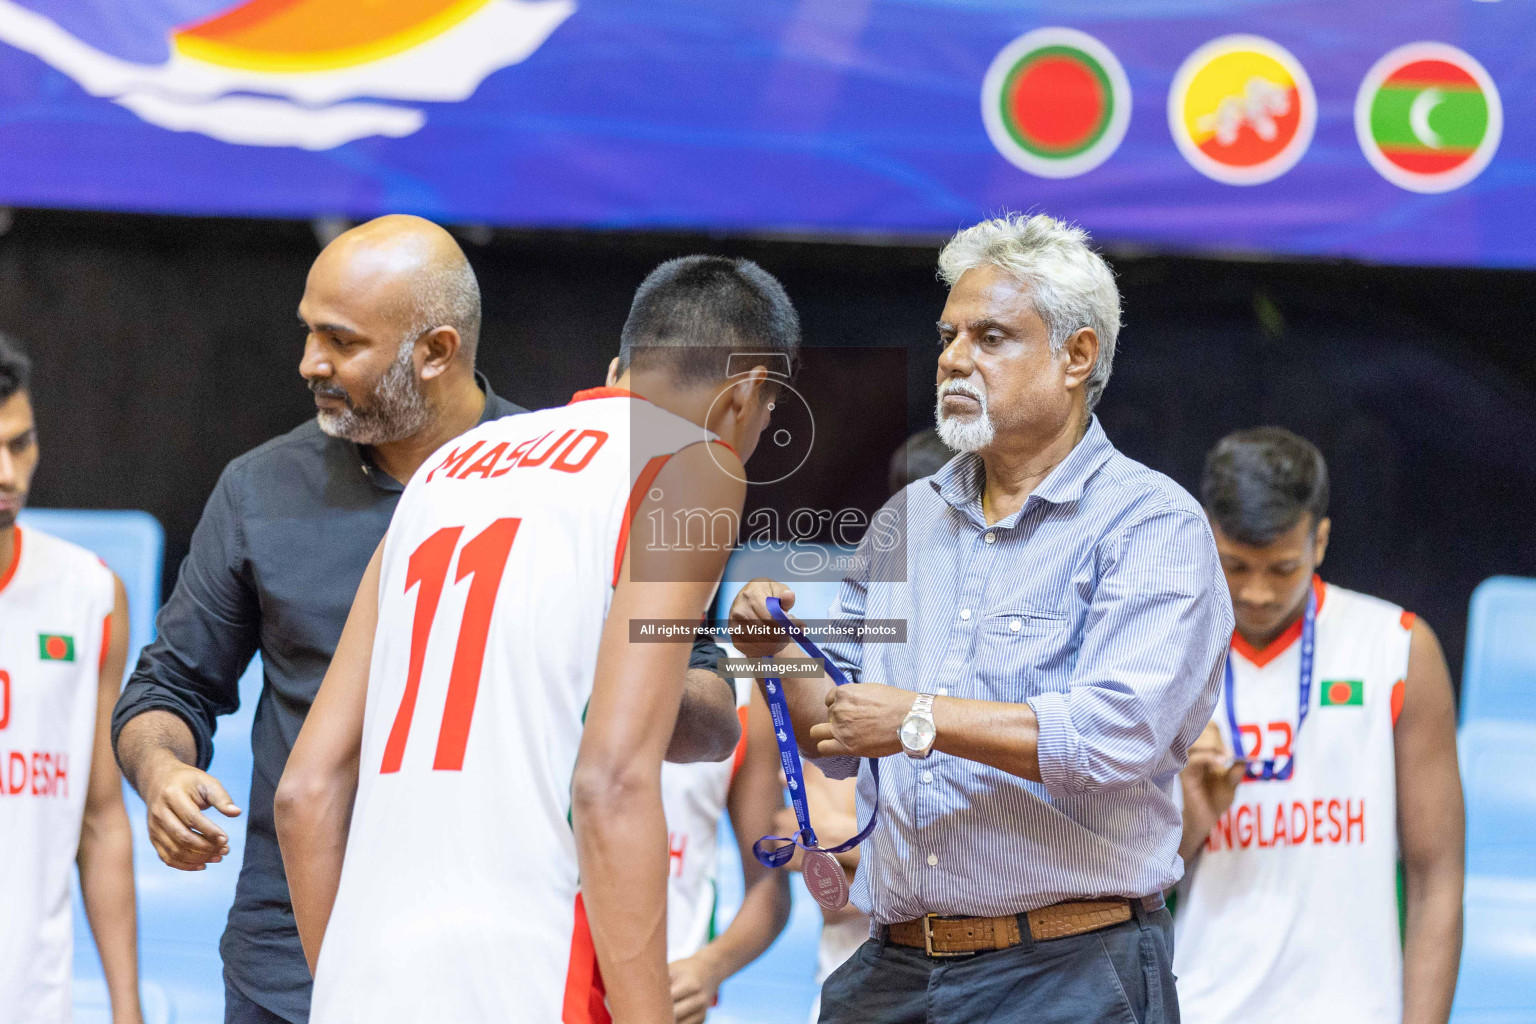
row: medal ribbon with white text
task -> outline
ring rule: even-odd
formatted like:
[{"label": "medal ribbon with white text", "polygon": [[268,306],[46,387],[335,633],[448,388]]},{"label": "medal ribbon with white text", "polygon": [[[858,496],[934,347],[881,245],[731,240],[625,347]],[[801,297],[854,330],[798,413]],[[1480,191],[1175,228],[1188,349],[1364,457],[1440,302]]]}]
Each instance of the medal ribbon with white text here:
[{"label": "medal ribbon with white text", "polygon": [[1230,731],[1236,760],[1245,762],[1245,778],[1251,781],[1289,780],[1293,773],[1301,731],[1309,710],[1315,648],[1315,633],[1317,610],[1317,600],[1315,591],[1310,585],[1304,613],[1301,637],[1298,712],[1297,723],[1292,737],[1291,752],[1282,769],[1276,770],[1277,759],[1262,760],[1259,770],[1255,770],[1250,758],[1244,757],[1242,737],[1235,708],[1234,677],[1230,650],[1227,656],[1224,669],[1224,696]]},{"label": "medal ribbon with white text", "polygon": [[[848,889],[843,869],[833,855],[852,849],[871,834],[878,819],[878,758],[868,759],[875,784],[874,810],[867,825],[849,840],[835,847],[822,850],[811,824],[805,792],[803,769],[780,677],[764,677],[765,689],[781,759],[799,829],[794,836],[764,836],[753,845],[754,856],[766,867],[778,868],[789,862],[797,845],[805,852],[802,871],[806,885],[817,902],[828,909],[838,909],[848,902]],[[777,598],[768,598],[766,603],[771,616],[810,657],[822,660],[827,674],[837,686],[846,685],[849,681],[842,671],[784,613]]]}]

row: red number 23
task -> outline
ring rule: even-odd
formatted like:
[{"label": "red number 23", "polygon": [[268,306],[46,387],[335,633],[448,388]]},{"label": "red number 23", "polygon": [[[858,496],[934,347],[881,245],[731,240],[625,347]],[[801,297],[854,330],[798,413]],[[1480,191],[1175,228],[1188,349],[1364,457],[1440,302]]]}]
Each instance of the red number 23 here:
[{"label": "red number 23", "polygon": [[[461,771],[480,680],[494,604],[507,560],[521,521],[516,518],[499,519],[463,545],[454,582],[473,576],[463,613],[449,677],[445,706],[433,765],[434,770]],[[380,773],[393,773],[400,769],[417,699],[428,638],[463,527],[440,528],[418,546],[408,560],[405,591],[419,587],[413,621],[407,677],[403,695],[384,750]]]}]

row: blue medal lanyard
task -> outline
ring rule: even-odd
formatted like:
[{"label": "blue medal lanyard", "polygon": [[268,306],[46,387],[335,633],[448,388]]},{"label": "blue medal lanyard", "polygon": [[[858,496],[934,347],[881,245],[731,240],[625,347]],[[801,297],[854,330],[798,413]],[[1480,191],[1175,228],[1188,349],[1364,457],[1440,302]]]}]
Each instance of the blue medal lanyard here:
[{"label": "blue medal lanyard", "polygon": [[[799,829],[794,836],[764,836],[754,844],[753,851],[760,863],[769,868],[783,867],[792,858],[795,845],[809,851],[819,849],[817,838],[810,821],[801,760],[781,679],[776,677],[765,677],[765,689],[783,767]],[[777,598],[767,598],[766,604],[771,616],[810,657],[822,659],[827,674],[837,686],[846,685],[849,681],[842,671],[784,613]],[[874,811],[868,824],[847,842],[821,852],[832,854],[844,852],[856,846],[872,833],[878,818],[878,794],[879,790],[878,759],[869,758],[875,784]],[[782,844],[771,848],[769,844]]]},{"label": "blue medal lanyard", "polygon": [[1309,583],[1301,636],[1298,718],[1291,742],[1291,753],[1282,770],[1276,771],[1276,758],[1261,762],[1261,770],[1256,771],[1251,763],[1247,763],[1242,744],[1242,736],[1235,711],[1234,678],[1230,649],[1226,657],[1224,675],[1224,698],[1235,757],[1245,761],[1244,779],[1256,781],[1288,780],[1292,777],[1302,727],[1308,715],[1313,672],[1317,602],[1316,589]]}]

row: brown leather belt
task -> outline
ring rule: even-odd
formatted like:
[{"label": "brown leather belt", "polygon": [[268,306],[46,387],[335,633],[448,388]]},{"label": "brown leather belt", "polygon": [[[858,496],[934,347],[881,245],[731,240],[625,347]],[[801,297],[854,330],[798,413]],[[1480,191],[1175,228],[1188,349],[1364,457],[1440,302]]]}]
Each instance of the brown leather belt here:
[{"label": "brown leather belt", "polygon": [[1163,908],[1164,902],[1160,893],[1133,901],[1125,898],[1067,901],[1020,914],[995,917],[946,917],[933,915],[888,926],[887,936],[890,943],[923,950],[931,957],[961,956],[1008,948],[1024,941],[1026,921],[1028,938],[1034,941],[1059,939],[1099,930],[1130,920],[1134,914],[1132,902],[1140,904],[1147,914]]}]

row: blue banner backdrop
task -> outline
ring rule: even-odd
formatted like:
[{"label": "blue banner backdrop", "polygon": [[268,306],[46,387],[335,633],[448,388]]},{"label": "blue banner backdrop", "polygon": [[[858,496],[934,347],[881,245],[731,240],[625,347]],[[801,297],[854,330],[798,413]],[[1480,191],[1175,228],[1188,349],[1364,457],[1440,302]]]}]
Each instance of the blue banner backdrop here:
[{"label": "blue banner backdrop", "polygon": [[938,236],[1001,209],[1043,210],[1078,221],[1105,241],[1187,251],[1342,255],[1389,262],[1536,266],[1536,7],[1524,0],[1112,0],[1091,4],[1066,0],[401,0],[367,5],[337,0],[0,0],[0,204],[285,217],[410,211],[453,223]]}]

